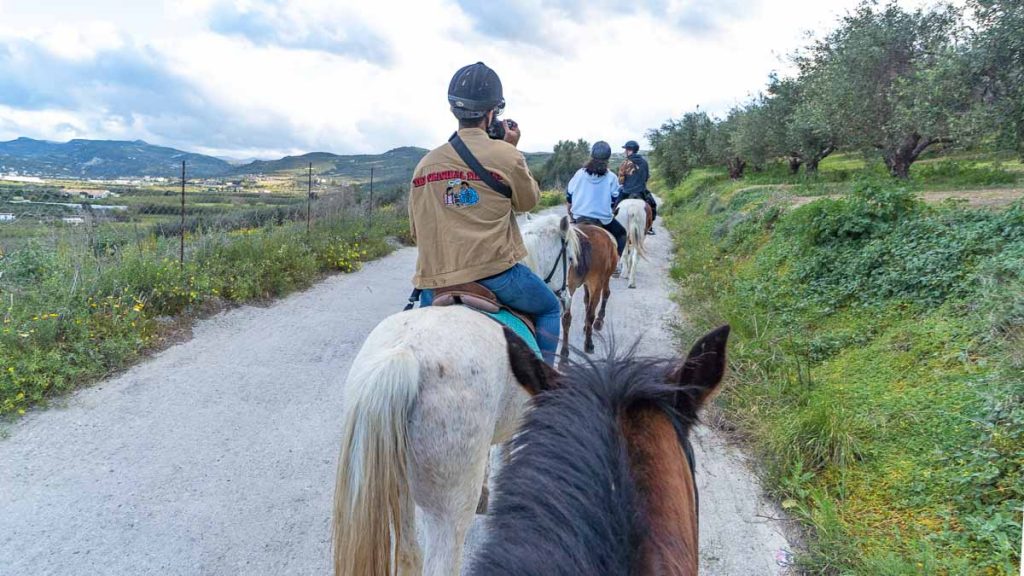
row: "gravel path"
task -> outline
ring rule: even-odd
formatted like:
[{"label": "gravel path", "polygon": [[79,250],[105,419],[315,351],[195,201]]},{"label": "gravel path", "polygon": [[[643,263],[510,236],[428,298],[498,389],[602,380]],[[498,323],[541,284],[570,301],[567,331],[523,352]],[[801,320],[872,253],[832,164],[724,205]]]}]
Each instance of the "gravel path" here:
[{"label": "gravel path", "polygon": [[[0,444],[0,575],[141,575],[328,574],[329,519],[339,428],[340,383],[365,336],[383,318],[403,305],[415,258],[414,249],[404,249],[353,274],[335,276],[266,308],[242,307],[197,323],[191,340],[168,349],[121,375],[75,394],[50,409],[32,413],[10,426]],[[762,498],[744,455],[709,429],[700,429],[695,442],[701,498],[701,552],[704,575],[770,575],[783,573],[776,562],[777,551],[788,548],[776,508]],[[664,229],[651,239],[651,262],[641,263],[637,290],[626,290],[624,278],[614,282],[607,326],[621,342],[643,335],[643,352],[671,355],[675,349],[668,326],[677,319],[667,272],[671,243]],[[577,321],[572,342],[582,344]],[[470,544],[481,536],[478,525]]]}]

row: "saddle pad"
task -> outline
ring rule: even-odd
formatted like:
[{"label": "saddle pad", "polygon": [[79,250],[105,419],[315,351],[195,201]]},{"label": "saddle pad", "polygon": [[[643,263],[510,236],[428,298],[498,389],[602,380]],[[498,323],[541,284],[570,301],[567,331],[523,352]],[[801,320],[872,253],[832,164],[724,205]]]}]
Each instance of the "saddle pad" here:
[{"label": "saddle pad", "polygon": [[488,312],[481,312],[510,329],[518,336],[541,358],[541,353],[536,338],[523,321],[507,310],[502,309],[497,312],[492,313]]}]

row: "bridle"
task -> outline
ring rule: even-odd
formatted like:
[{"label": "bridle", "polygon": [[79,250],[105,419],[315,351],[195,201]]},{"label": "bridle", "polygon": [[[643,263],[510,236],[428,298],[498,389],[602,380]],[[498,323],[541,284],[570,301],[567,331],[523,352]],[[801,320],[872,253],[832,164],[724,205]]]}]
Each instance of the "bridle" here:
[{"label": "bridle", "polygon": [[674,427],[683,449],[691,474],[691,478],[693,483],[694,501],[698,519],[699,526],[699,492],[696,475],[696,466],[694,450],[688,434],[681,421],[676,418],[671,418]]},{"label": "bridle", "polygon": [[567,249],[568,239],[564,235],[562,238],[560,253],[550,271],[544,279],[545,284],[548,284],[553,277],[558,268],[560,262],[561,263],[563,271],[561,288],[554,290],[555,295],[561,298],[567,287],[568,272],[567,263]]}]

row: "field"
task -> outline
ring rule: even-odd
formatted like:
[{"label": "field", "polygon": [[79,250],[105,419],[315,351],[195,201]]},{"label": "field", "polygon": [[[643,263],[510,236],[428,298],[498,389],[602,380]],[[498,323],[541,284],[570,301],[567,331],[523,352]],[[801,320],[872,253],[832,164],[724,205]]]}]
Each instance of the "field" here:
[{"label": "field", "polygon": [[[694,170],[677,188],[661,190],[667,223],[677,236],[674,275],[681,285],[680,303],[697,332],[725,321],[733,325],[732,384],[719,398],[726,419],[761,455],[769,485],[784,507],[807,529],[807,547],[799,561],[812,574],[1017,574],[1020,566],[1021,510],[1024,505],[1024,251],[1024,173],[1019,162],[965,156],[927,160],[915,165],[910,182],[898,182],[856,157],[840,156],[823,161],[819,178],[791,177],[781,165],[733,182],[720,170]],[[977,202],[976,197],[998,197],[999,202]]]},{"label": "field", "polygon": [[0,417],[20,414],[31,407],[122,368],[147,351],[159,347],[189,325],[190,319],[238,303],[266,300],[307,286],[325,273],[355,271],[361,263],[387,253],[408,236],[405,209],[397,204],[373,204],[359,189],[324,180],[317,181],[311,200],[295,177],[254,178],[234,183],[199,183],[186,186],[184,220],[181,213],[181,190],[170,184],[102,187],[117,195],[95,200],[63,197],[60,189],[96,187],[79,182],[49,182],[45,185],[4,183],[0,188],[0,212],[16,212],[15,222],[0,222]]}]

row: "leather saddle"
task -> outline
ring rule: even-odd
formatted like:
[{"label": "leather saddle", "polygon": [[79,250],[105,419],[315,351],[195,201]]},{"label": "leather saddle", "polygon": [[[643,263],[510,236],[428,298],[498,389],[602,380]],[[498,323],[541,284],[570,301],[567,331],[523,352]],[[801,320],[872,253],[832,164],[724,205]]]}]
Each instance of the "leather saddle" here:
[{"label": "leather saddle", "polygon": [[531,332],[536,335],[535,324],[530,316],[502,304],[494,293],[479,283],[471,282],[442,288],[434,289],[433,306],[440,306],[463,305],[482,312],[493,314],[505,309],[524,323]]}]

